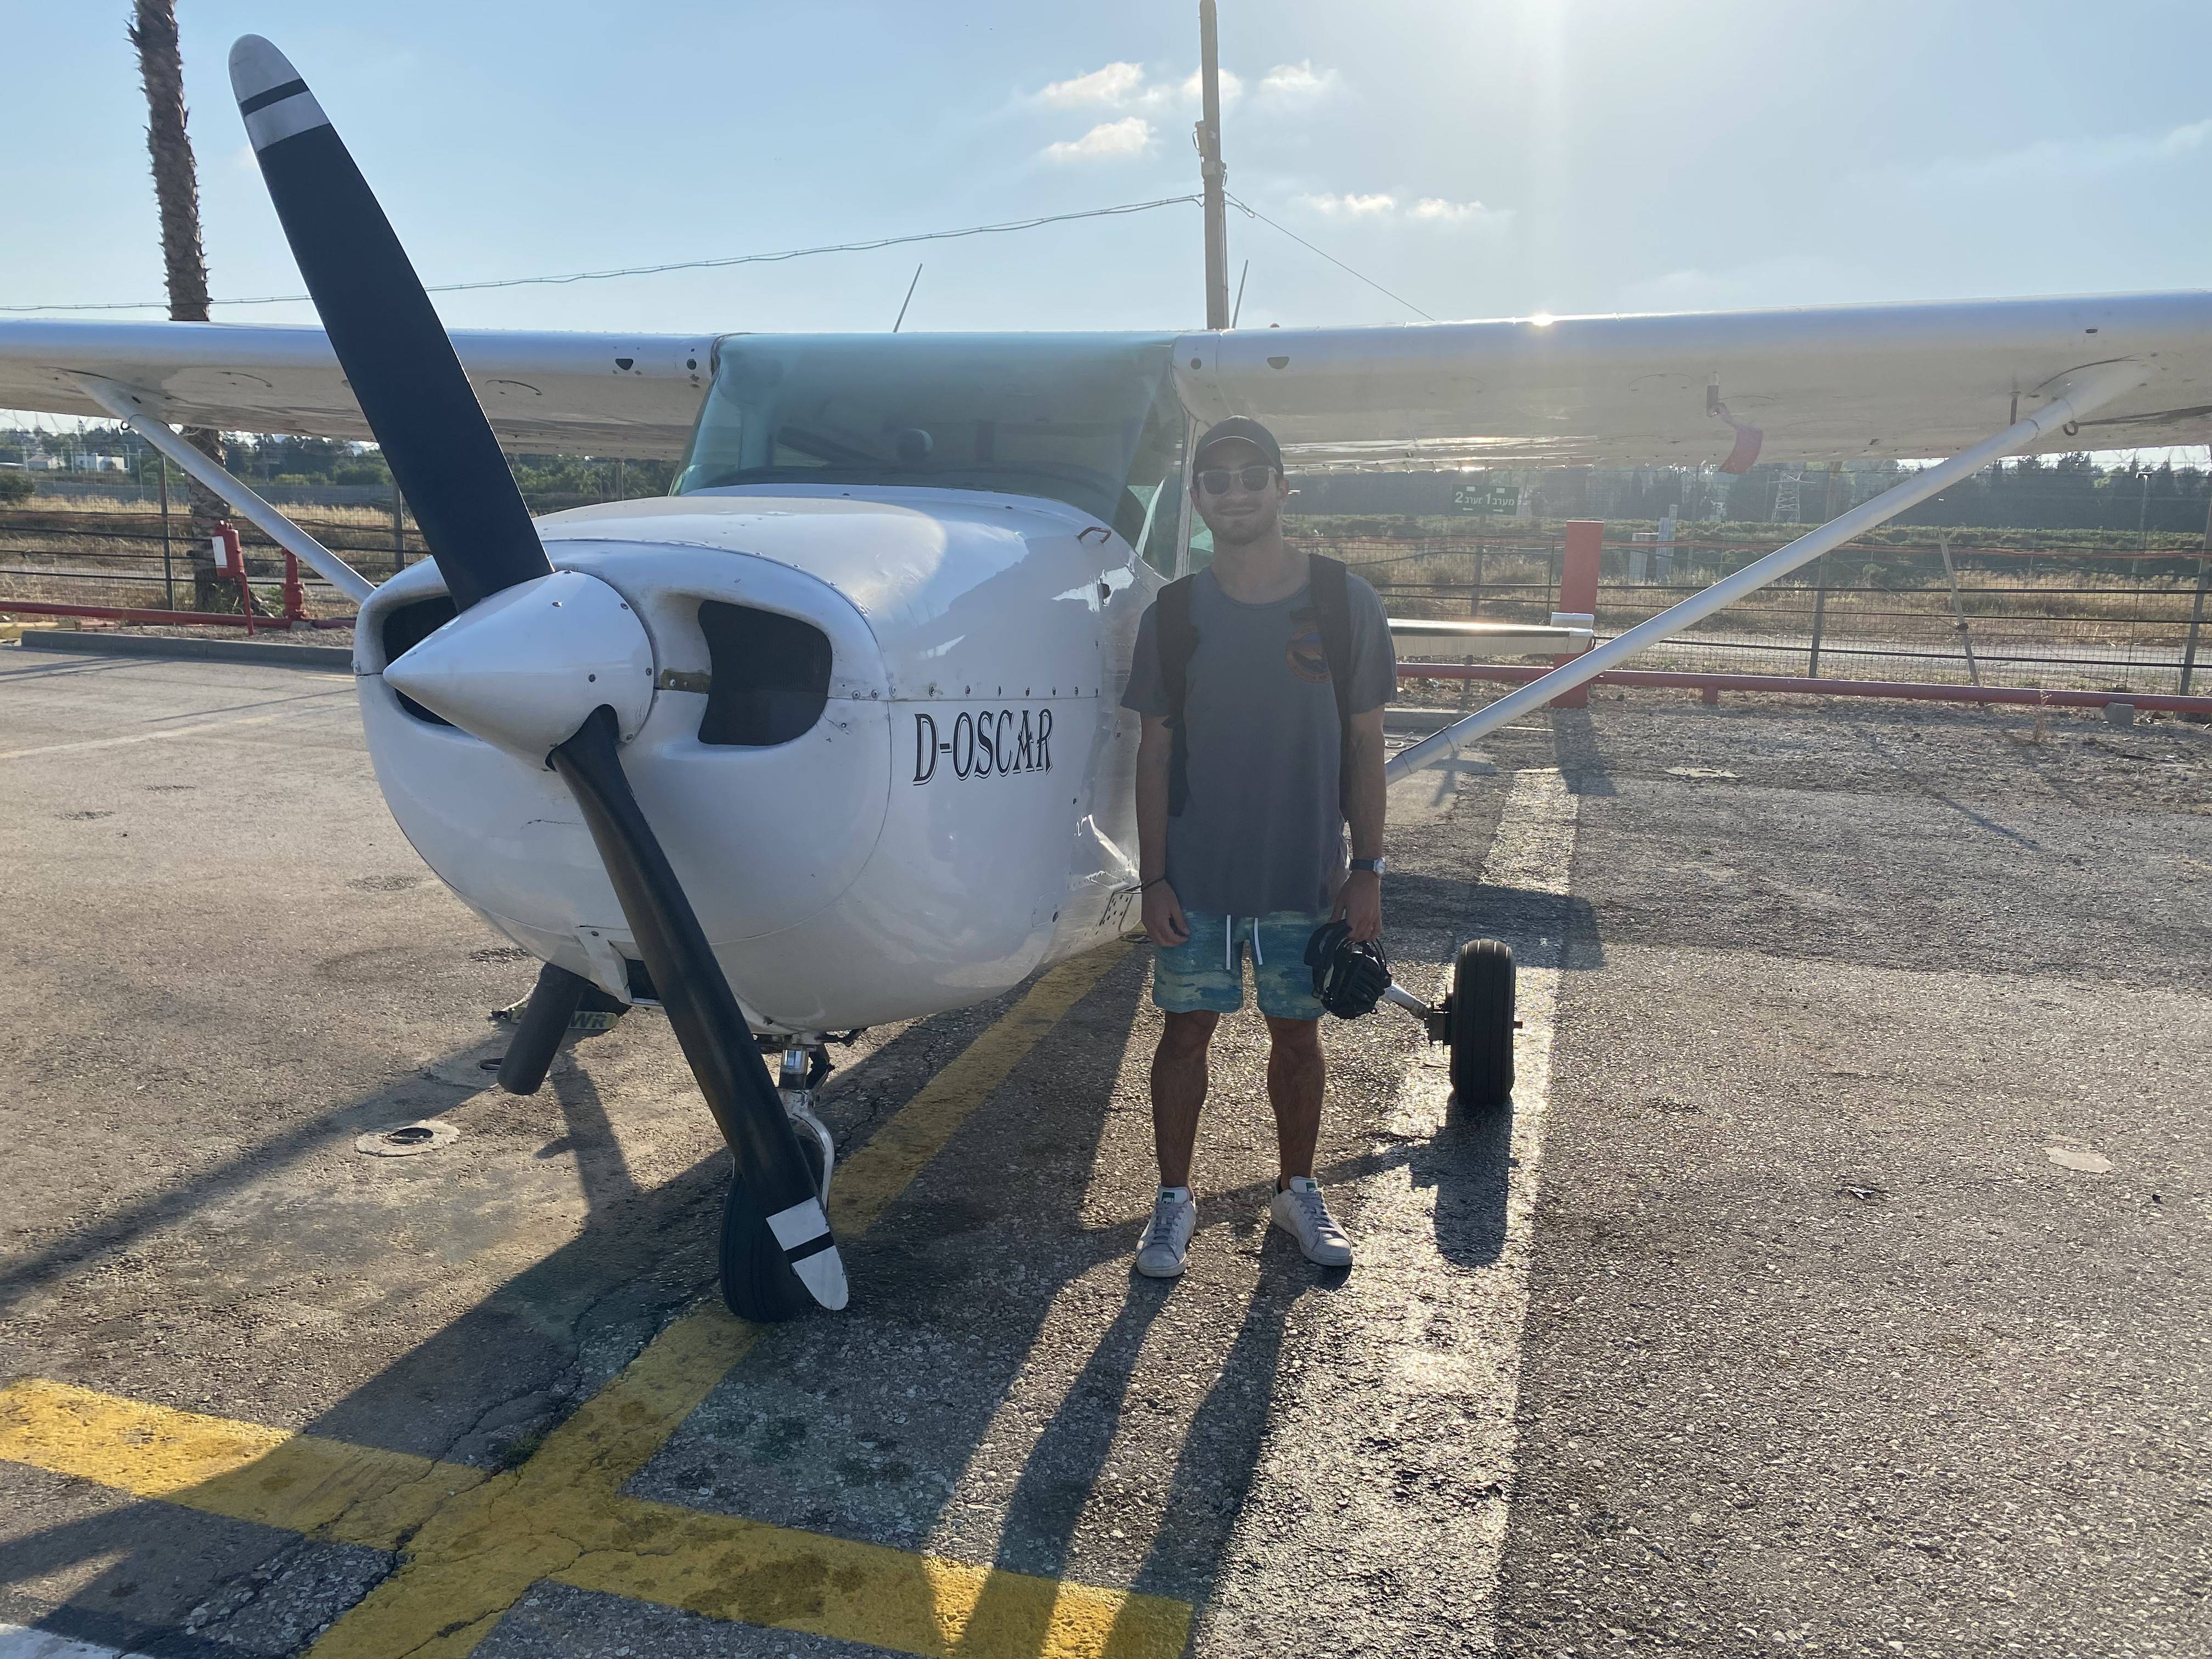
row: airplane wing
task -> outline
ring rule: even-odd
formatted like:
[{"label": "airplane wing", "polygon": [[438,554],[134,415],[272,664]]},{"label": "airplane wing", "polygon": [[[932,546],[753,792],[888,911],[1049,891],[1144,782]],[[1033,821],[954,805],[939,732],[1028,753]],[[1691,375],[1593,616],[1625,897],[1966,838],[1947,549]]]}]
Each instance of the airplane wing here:
[{"label": "airplane wing", "polygon": [[[372,436],[320,327],[159,322],[9,321],[0,321],[0,407],[100,417],[106,411],[80,392],[72,375],[88,373],[156,395],[159,416],[175,425],[368,441]],[[501,444],[511,451],[673,459],[684,454],[711,371],[714,337],[456,330],[450,337]]]},{"label": "airplane wing", "polygon": [[1942,457],[2002,428],[2038,405],[2036,392],[2070,370],[2124,356],[2150,363],[2152,380],[2069,433],[2033,447],[2045,452],[2205,442],[2212,434],[2212,292],[2135,295],[1508,320],[1358,328],[1251,330],[1182,336],[1175,364],[1184,403],[1203,422],[1239,413],[1266,422],[1295,465],[1692,465],[1729,458],[1744,427],[1758,459],[1818,461]]},{"label": "airplane wing", "polygon": [[[2035,446],[2045,451],[2201,443],[2212,434],[2212,292],[2118,296],[1506,320],[1334,329],[1266,329],[1178,336],[1174,365],[1179,395],[1200,421],[1249,413],[1271,425],[1294,465],[1669,465],[1926,458],[1948,454],[2007,425],[2069,370],[2126,356],[2150,364],[2152,379],[2081,428]],[[319,328],[213,324],[0,321],[0,407],[98,416],[70,377],[85,372],[155,393],[172,423],[356,439],[369,436]],[[710,374],[716,337],[460,330],[452,337],[496,434],[508,449],[673,459],[682,453]]]}]

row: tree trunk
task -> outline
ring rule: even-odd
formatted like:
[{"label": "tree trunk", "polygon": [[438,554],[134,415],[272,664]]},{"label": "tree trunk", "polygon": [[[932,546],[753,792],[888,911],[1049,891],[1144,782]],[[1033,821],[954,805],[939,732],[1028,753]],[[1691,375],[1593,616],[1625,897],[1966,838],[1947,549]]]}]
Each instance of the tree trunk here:
[{"label": "tree trunk", "polygon": [[[161,226],[161,247],[172,321],[208,321],[209,286],[200,228],[195,161],[189,134],[174,0],[135,0],[134,15],[127,32],[137,54],[149,107],[147,135]],[[185,480],[190,501],[189,533],[195,608],[204,611],[235,608],[236,589],[216,576],[210,547],[216,525],[229,515],[224,502],[196,481]],[[219,465],[224,463],[223,446],[217,430],[187,428],[182,436]]]}]

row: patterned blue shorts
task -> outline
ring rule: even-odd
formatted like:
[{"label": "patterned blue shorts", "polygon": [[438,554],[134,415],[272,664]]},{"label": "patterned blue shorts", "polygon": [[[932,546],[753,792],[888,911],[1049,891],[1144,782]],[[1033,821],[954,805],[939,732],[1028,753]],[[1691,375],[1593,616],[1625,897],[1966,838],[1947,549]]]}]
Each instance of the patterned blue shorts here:
[{"label": "patterned blue shorts", "polygon": [[1232,917],[1184,907],[1190,935],[1182,945],[1156,949],[1152,1000],[1165,1012],[1232,1012],[1243,1006],[1243,960],[1250,953],[1258,1006],[1264,1014],[1284,1019],[1317,1019],[1324,1011],[1312,993],[1312,972],[1303,958],[1312,932],[1328,920],[1328,912],[1281,911],[1257,917]]}]

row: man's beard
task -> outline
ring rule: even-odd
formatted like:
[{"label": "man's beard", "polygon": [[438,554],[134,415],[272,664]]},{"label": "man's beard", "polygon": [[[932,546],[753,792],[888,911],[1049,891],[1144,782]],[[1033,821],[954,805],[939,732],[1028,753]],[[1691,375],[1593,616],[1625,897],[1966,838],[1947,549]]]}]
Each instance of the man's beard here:
[{"label": "man's beard", "polygon": [[1266,538],[1278,525],[1279,514],[1256,514],[1243,523],[1210,527],[1217,546],[1245,546]]}]

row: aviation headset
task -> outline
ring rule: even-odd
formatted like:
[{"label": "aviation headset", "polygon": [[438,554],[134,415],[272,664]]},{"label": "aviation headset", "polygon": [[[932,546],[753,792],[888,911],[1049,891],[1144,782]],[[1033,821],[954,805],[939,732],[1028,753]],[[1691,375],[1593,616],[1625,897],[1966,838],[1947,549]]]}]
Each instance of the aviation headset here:
[{"label": "aviation headset", "polygon": [[1371,1013],[1393,981],[1389,963],[1379,941],[1352,943],[1347,922],[1339,920],[1323,924],[1310,936],[1304,959],[1312,969],[1314,994],[1328,1012],[1346,1020]]}]

